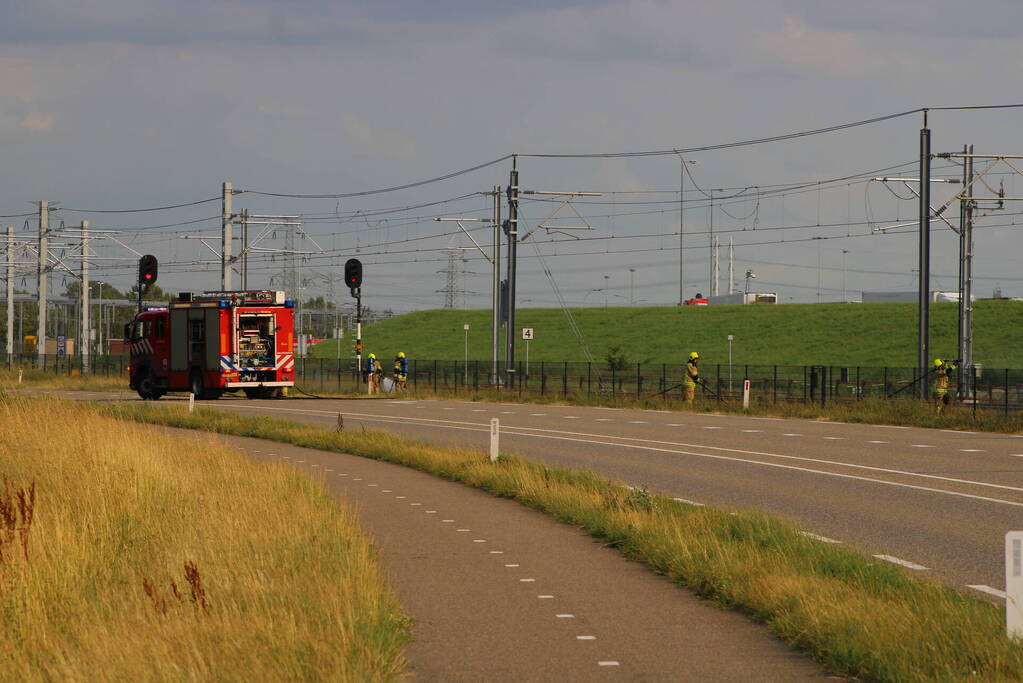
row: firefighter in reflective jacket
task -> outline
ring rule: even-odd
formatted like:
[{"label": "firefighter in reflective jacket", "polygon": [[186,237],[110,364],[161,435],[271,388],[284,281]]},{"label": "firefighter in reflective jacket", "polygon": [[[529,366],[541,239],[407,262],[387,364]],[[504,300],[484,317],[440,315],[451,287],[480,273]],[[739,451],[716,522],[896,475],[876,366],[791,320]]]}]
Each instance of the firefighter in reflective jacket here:
[{"label": "firefighter in reflective jacket", "polygon": [[382,368],[376,358],[375,354],[371,353],[368,355],[367,366],[368,394],[379,393],[380,389],[379,381]]},{"label": "firefighter in reflective jacket", "polygon": [[690,353],[685,369],[685,375],[683,380],[684,394],[684,400],[688,403],[693,403],[695,396],[695,392],[696,386],[699,382],[699,371],[698,369],[699,355],[696,351]]},{"label": "firefighter in reflective jacket", "polygon": [[935,406],[936,414],[941,415],[945,406],[949,405],[950,401],[948,390],[951,375],[956,366],[955,363],[946,362],[941,359],[934,359],[934,368],[935,378],[933,388],[932,397]]},{"label": "firefighter in reflective jacket", "polygon": [[404,352],[399,352],[394,360],[394,375],[396,386],[396,390],[401,391],[405,391],[407,386],[408,362]]}]

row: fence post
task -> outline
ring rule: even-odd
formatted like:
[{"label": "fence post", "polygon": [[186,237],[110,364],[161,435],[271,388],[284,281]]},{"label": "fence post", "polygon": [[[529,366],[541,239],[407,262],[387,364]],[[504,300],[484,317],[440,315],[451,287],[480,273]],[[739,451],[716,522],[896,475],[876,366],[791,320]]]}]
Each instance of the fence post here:
[{"label": "fence post", "polygon": [[777,404],[777,395],[778,373],[778,366],[774,364],[773,369],[773,404]]},{"label": "fence post", "polygon": [[976,367],[974,366],[970,368],[972,379],[972,386],[973,408],[973,416],[976,420],[976,415],[978,398],[976,390],[976,384],[977,374]]},{"label": "fence post", "polygon": [[616,398],[617,385],[616,380],[616,370],[614,365],[612,364],[610,369],[611,369],[612,398]]},{"label": "fence post", "polygon": [[563,371],[563,398],[567,399],[567,387],[568,389],[567,381],[568,367],[568,363],[569,362],[565,361]]},{"label": "fence post", "polygon": [[662,396],[665,403],[667,402],[666,379],[666,364],[662,363],[662,367],[661,380],[659,389],[662,393]]},{"label": "fence post", "polygon": [[1007,367],[1004,371],[1004,416],[1008,418],[1009,410],[1009,371]]},{"label": "fence post", "polygon": [[479,360],[474,360],[474,364],[473,383],[474,393],[478,393],[479,389]]},{"label": "fence post", "polygon": [[592,393],[592,362],[587,362],[587,397],[590,397]]},{"label": "fence post", "polygon": [[437,360],[434,360],[433,365],[433,370],[432,374],[433,382],[433,391],[436,392],[437,388]]}]

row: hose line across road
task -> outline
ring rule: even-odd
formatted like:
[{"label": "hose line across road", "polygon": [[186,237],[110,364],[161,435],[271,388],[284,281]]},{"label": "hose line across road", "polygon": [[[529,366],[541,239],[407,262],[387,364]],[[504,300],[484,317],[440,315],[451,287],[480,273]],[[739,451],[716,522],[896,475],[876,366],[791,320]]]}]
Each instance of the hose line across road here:
[{"label": "hose line across road", "polygon": [[421,400],[219,400],[206,405],[252,415],[273,415],[333,428],[341,412],[347,427],[381,428],[435,444],[488,449],[491,417],[501,420],[501,450],[560,467],[589,470],[675,498],[725,508],[752,508],[782,516],[822,540],[848,543],[884,560],[997,601],[1004,595],[1004,533],[1023,528],[1023,438],[1012,435],[697,413],[527,404]]}]

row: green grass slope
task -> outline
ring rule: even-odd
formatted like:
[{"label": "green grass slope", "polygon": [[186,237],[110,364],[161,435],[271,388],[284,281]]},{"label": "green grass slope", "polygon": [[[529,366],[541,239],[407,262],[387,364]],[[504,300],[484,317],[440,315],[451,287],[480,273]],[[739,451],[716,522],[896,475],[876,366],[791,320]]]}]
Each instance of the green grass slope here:
[{"label": "green grass slope", "polygon": [[[678,363],[692,350],[698,350],[706,363],[725,363],[728,358],[727,334],[733,334],[733,362],[763,365],[804,365],[808,364],[914,366],[916,361],[917,313],[914,303],[880,303],[872,304],[799,304],[750,306],[584,308],[571,311],[593,356],[601,361],[610,345],[620,344],[631,362]],[[373,352],[388,364],[398,351],[405,351],[409,358],[428,360],[462,360],[464,352],[464,323],[469,323],[468,358],[482,360],[490,358],[490,310],[433,310],[408,314],[363,327],[364,353]],[[1023,303],[1010,301],[979,301],[975,309],[975,361],[992,368],[1023,368],[1023,347],[1019,336],[1023,326]],[[584,361],[584,355],[560,309],[519,309],[515,328],[532,327],[536,336],[529,346],[529,361]],[[952,359],[957,356],[956,304],[934,304],[931,309],[931,346],[933,355]],[[310,355],[332,358],[338,354],[337,343],[331,339],[314,347]],[[517,359],[525,360],[526,348],[517,329]],[[353,338],[342,340],[342,356],[351,355]]]}]

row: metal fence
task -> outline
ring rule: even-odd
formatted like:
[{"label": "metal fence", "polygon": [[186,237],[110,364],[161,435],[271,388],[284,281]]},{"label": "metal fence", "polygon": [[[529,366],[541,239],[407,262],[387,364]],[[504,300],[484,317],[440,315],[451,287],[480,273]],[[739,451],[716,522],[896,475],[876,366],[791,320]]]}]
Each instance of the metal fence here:
[{"label": "metal fence", "polygon": [[[491,361],[410,360],[409,388],[469,394],[498,388],[514,395],[536,395],[569,400],[573,397],[651,399],[662,400],[681,399],[683,366],[674,364],[631,364],[623,368],[611,368],[602,363],[547,362],[515,363],[514,373],[503,372],[495,379]],[[749,379],[751,403],[774,404],[783,402],[827,404],[871,399],[912,400],[923,383],[929,397],[934,375],[925,375],[921,382],[917,369],[908,367],[743,365],[703,364],[700,372],[706,386],[697,390],[707,400],[741,401],[745,381]],[[976,372],[956,371],[949,383],[949,393],[975,409],[998,409],[1006,414],[1023,409],[1023,369],[978,368]],[[363,379],[348,360],[306,358],[297,360],[296,370],[301,387],[307,391],[359,391]]]},{"label": "metal fence", "polygon": [[[40,357],[36,355],[8,355],[2,366],[11,369],[40,370],[49,374],[70,376],[83,374],[83,359],[79,356],[72,356],[51,354]],[[129,363],[128,355],[96,355],[90,356],[85,366],[85,374],[90,374],[104,376],[124,376],[127,386],[127,367]],[[5,357],[1,354],[0,359]]]},{"label": "metal fence", "polygon": [[[682,364],[632,364],[616,369],[602,363],[550,362],[515,363],[514,372],[502,372],[495,378],[491,361],[410,360],[408,383],[410,388],[469,395],[495,388],[516,396],[533,395],[567,399],[580,396],[592,400],[618,398],[668,400],[682,398]],[[750,380],[750,402],[772,404],[785,402],[826,404],[867,399],[912,400],[922,382],[930,395],[932,376],[925,376],[921,382],[916,368],[863,366],[809,366],[701,364],[700,371],[707,388],[700,387],[697,394],[708,400],[741,401],[745,380]],[[1023,410],[1023,369],[976,368],[976,373],[962,368],[951,377],[949,393],[973,409],[1000,410],[1006,414]],[[357,392],[365,389],[365,377],[355,369],[353,359],[297,358],[296,378],[299,388],[307,392]],[[107,376],[127,376],[127,356],[90,356],[89,373]],[[45,356],[41,368],[48,373],[74,375],[83,372],[80,356]],[[15,356],[7,359],[7,367],[37,368],[39,362],[37,356]]]}]

